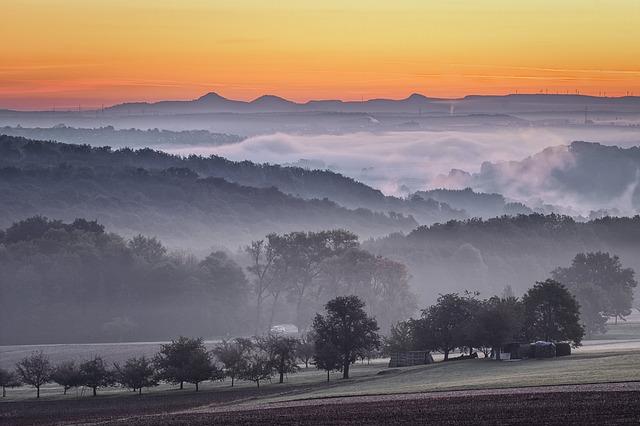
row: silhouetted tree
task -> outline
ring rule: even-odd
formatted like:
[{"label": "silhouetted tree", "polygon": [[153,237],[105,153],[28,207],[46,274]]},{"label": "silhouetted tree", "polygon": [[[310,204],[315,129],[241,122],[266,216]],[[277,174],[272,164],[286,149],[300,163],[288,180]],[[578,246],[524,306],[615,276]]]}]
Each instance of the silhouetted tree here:
[{"label": "silhouetted tree", "polygon": [[380,347],[380,338],[377,332],[379,328],[375,319],[369,317],[364,309],[365,305],[357,296],[343,296],[331,300],[325,305],[326,315],[317,314],[313,322],[313,329],[317,336],[316,345],[316,350],[322,352],[322,344],[329,344],[336,348],[340,354],[344,380],[349,378],[349,367],[364,352]]},{"label": "silhouetted tree", "polygon": [[264,338],[260,339],[259,343],[264,349],[268,355],[272,366],[279,375],[279,383],[284,383],[284,375],[290,373],[294,373],[298,370],[297,359],[297,355],[296,351],[299,343],[297,339],[290,337],[281,336],[271,334]]},{"label": "silhouetted tree", "polygon": [[302,335],[297,346],[296,352],[297,356],[300,361],[304,362],[305,368],[309,368],[309,361],[313,358],[315,351],[315,336],[312,330]]},{"label": "silhouetted tree", "polygon": [[154,363],[157,370],[159,378],[173,384],[180,384],[180,389],[184,389],[184,382],[190,382],[194,380],[194,376],[198,377],[191,368],[192,361],[196,361],[199,369],[203,360],[202,354],[207,352],[202,338],[193,339],[188,337],[180,336],[179,338],[167,344],[163,344],[159,352],[154,359]]},{"label": "silhouetted tree", "polygon": [[235,379],[239,377],[244,368],[245,359],[255,344],[250,339],[242,338],[238,338],[233,340],[224,340],[213,349],[213,352],[217,359],[223,364],[224,370],[224,374],[232,380],[231,385],[233,388]]},{"label": "silhouetted tree", "polygon": [[69,389],[83,385],[83,378],[80,370],[76,363],[72,361],[67,362],[64,362],[56,366],[51,376],[51,380],[63,387],[63,393],[66,394]]},{"label": "silhouetted tree", "polygon": [[389,334],[382,337],[383,345],[383,351],[385,355],[389,355],[395,352],[400,352],[411,351],[414,346],[414,320],[408,320],[406,321],[400,321],[391,327]]},{"label": "silhouetted tree", "polygon": [[521,302],[517,298],[513,297],[502,298],[495,296],[482,302],[481,306],[474,319],[472,332],[476,335],[486,357],[488,354],[488,347],[497,352],[503,344],[519,341],[522,334],[523,324],[523,307]]},{"label": "silhouetted tree", "polygon": [[633,301],[633,290],[637,285],[632,268],[623,268],[618,256],[612,256],[608,253],[596,252],[594,253],[580,253],[575,256],[570,267],[566,268],[557,268],[552,273],[553,279],[564,284],[576,298],[581,308],[581,319],[584,325],[587,335],[606,331],[605,324],[608,317],[613,317],[616,321],[630,314]]},{"label": "silhouetted tree", "polygon": [[208,380],[219,378],[221,373],[213,363],[211,359],[211,355],[208,351],[199,349],[191,353],[185,371],[185,381],[194,384],[197,392],[199,389],[199,383]]},{"label": "silhouetted tree", "polygon": [[472,313],[469,298],[461,296],[456,293],[439,295],[436,304],[422,311],[422,316],[416,325],[415,339],[417,348],[442,351],[445,361],[449,359],[449,353],[456,348],[463,347],[469,340],[469,325],[472,321]]},{"label": "silhouetted tree", "polygon": [[22,382],[36,388],[38,399],[40,395],[40,387],[46,383],[50,382],[53,369],[48,357],[41,351],[39,352],[34,352],[17,363],[16,368]]},{"label": "silhouetted tree", "polygon": [[260,387],[260,382],[271,378],[273,370],[273,366],[272,361],[267,353],[262,349],[255,345],[250,352],[246,355],[240,375],[242,379],[255,382],[258,388]]},{"label": "silhouetted tree", "polygon": [[326,371],[327,375],[327,382],[330,382],[330,371],[341,371],[343,367],[343,358],[339,348],[335,346],[329,336],[321,336],[315,333],[315,353],[313,357],[313,362],[317,368]]},{"label": "silhouetted tree", "polygon": [[0,387],[2,387],[2,398],[6,397],[6,388],[17,387],[21,385],[20,380],[17,373],[15,372],[0,368]]},{"label": "silhouetted tree", "polygon": [[559,282],[549,279],[543,282],[537,282],[524,296],[522,300],[524,308],[524,333],[530,340],[559,341],[570,341],[573,346],[579,346],[585,331],[580,323],[580,312],[579,305],[574,296]]},{"label": "silhouetted tree", "polygon": [[111,386],[114,382],[114,376],[113,372],[109,370],[103,360],[100,356],[95,356],[92,360],[88,360],[80,364],[79,368],[81,375],[83,385],[92,389],[92,393],[94,397],[97,395],[97,389],[103,387]]},{"label": "silhouetted tree", "polygon": [[153,363],[144,356],[135,359],[135,357],[128,359],[122,367],[118,363],[113,364],[116,371],[116,381],[124,387],[131,388],[135,393],[136,389],[140,395],[142,392],[142,388],[157,386],[158,382],[153,364]]}]

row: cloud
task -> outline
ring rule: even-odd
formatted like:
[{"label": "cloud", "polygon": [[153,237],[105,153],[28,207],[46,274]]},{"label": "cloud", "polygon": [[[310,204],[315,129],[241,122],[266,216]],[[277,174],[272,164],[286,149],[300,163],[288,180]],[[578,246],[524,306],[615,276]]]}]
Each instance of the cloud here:
[{"label": "cloud", "polygon": [[[183,154],[196,153],[206,155],[215,154],[234,160],[247,160],[277,164],[293,164],[310,167],[325,167],[356,179],[381,190],[388,195],[404,195],[410,192],[433,188],[462,188],[469,186],[482,191],[499,192],[511,199],[538,205],[548,203],[572,206],[576,212],[588,212],[594,205],[579,205],[580,199],[568,198],[554,178],[554,170],[570,167],[573,162],[565,146],[575,140],[587,140],[624,146],[634,145],[635,134],[621,130],[604,131],[595,125],[593,129],[583,128],[498,128],[492,127],[485,130],[388,132],[376,133],[366,132],[335,135],[299,135],[280,133],[251,137],[240,143],[213,147],[182,147],[169,150],[174,153]],[[518,163],[534,154],[537,159],[524,168]],[[489,172],[496,163],[500,163],[495,174]]]},{"label": "cloud", "polygon": [[337,135],[295,135],[280,133],[251,137],[240,143],[216,147],[191,147],[170,150],[175,153],[217,154],[233,160],[246,160],[283,164],[296,163],[302,159],[328,165],[327,167],[380,189],[387,194],[399,194],[403,185],[413,191],[429,188],[439,175],[446,174],[453,168],[462,169],[471,172],[478,172],[483,161],[497,161],[523,158],[551,145],[563,144],[565,140],[543,130],[516,129],[482,132],[432,131],[370,133],[366,132]]}]

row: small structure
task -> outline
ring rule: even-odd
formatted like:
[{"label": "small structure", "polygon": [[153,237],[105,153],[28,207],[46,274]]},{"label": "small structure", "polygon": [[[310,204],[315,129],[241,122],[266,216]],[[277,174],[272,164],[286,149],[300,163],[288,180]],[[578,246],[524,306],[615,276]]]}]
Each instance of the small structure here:
[{"label": "small structure", "polygon": [[561,343],[556,343],[556,356],[558,357],[571,355],[571,347],[570,343],[566,342],[559,342]]},{"label": "small structure", "polygon": [[399,367],[403,367],[419,365],[423,365],[430,364],[434,362],[433,358],[429,351],[408,351],[404,352],[397,352],[391,353],[391,358],[389,364],[389,368]]}]

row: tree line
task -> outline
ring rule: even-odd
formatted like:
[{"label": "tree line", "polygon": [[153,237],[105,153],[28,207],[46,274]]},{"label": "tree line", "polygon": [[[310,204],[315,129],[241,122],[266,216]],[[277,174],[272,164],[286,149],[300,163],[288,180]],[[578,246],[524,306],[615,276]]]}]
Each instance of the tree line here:
[{"label": "tree line", "polygon": [[16,223],[0,233],[0,341],[4,344],[93,341],[163,340],[172,335],[186,334],[212,336],[265,334],[275,322],[296,324],[302,331],[310,326],[315,314],[327,300],[339,295],[356,294],[366,302],[369,314],[375,316],[384,329],[413,313],[416,305],[409,288],[409,274],[403,264],[363,251],[355,234],[342,230],[272,234],[235,253],[214,251],[202,258],[179,252],[170,252],[157,238],[138,235],[128,239],[106,231],[100,223],[79,219],[68,223],[37,216]]},{"label": "tree line", "polygon": [[440,295],[436,303],[423,310],[420,317],[397,323],[385,339],[385,349],[386,353],[416,350],[437,351],[443,353],[445,361],[450,359],[450,354],[455,350],[472,355],[475,350],[481,351],[486,357],[499,352],[503,346],[512,343],[528,343],[537,341],[554,342],[568,342],[575,347],[581,344],[584,332],[580,317],[580,307],[576,299],[564,285],[552,279],[538,282],[526,292],[522,298],[517,298],[508,290],[502,295],[480,300],[478,292],[452,293]]},{"label": "tree line", "polygon": [[53,382],[61,386],[65,395],[69,389],[83,386],[92,390],[93,397],[97,395],[98,389],[116,385],[142,393],[142,389],[156,386],[161,382],[177,385],[183,390],[185,383],[194,384],[196,392],[203,381],[219,381],[230,378],[232,388],[238,379],[254,382],[259,389],[260,384],[276,375],[279,383],[284,383],[285,376],[299,371],[301,362],[308,368],[310,360],[317,368],[327,371],[327,381],[331,371],[343,371],[343,378],[349,378],[349,365],[380,346],[377,322],[366,314],[364,302],[355,296],[341,296],[326,303],[326,314],[317,314],[311,332],[300,339],[280,334],[270,334],[258,337],[225,340],[208,351],[202,338],[181,337],[161,346],[159,352],[150,359],[144,356],[130,358],[124,364],[114,363],[110,365],[100,356],[79,363],[67,361],[54,366],[47,355],[42,352],[35,352],[18,362],[14,371],[0,369],[0,383],[5,397],[7,388],[25,384],[34,387],[38,399],[42,385]]}]

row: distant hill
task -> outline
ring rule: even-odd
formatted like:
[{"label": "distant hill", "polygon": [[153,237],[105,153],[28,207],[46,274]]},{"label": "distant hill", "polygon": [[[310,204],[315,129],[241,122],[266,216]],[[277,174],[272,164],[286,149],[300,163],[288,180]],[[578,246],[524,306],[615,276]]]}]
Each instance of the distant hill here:
[{"label": "distant hill", "polygon": [[634,214],[640,210],[640,147],[622,148],[578,141],[566,146],[551,147],[523,160],[492,163],[485,162],[478,173],[464,175],[457,171],[456,180],[479,191],[494,192],[522,201],[537,200],[562,206],[584,214],[590,211],[607,210],[613,214]]},{"label": "distant hill", "polygon": [[233,113],[253,113],[257,112],[270,113],[317,111],[330,112],[373,113],[407,113],[416,114],[427,113],[502,114],[536,112],[571,112],[588,110],[601,112],[605,111],[640,112],[640,97],[631,96],[614,98],[579,95],[545,94],[513,94],[501,96],[489,96],[473,95],[458,99],[431,98],[415,93],[403,99],[372,99],[360,101],[325,100],[312,100],[301,104],[272,95],[265,95],[251,101],[241,101],[224,98],[214,91],[194,100],[122,103],[105,109],[107,114],[191,114],[220,112]]},{"label": "distant hill", "polygon": [[278,165],[258,164],[247,161],[235,162],[216,156],[207,157],[191,156],[185,158],[149,149],[142,149],[135,151],[130,149],[112,150],[108,148],[92,148],[87,145],[80,146],[56,143],[47,143],[0,136],[0,167],[50,167],[64,164],[79,167],[112,167],[116,164],[120,167],[140,168],[159,171],[170,168],[185,168],[191,170],[201,177],[211,177],[220,178],[246,186],[260,188],[274,187],[286,194],[305,199],[327,199],[349,208],[363,208],[380,212],[394,212],[414,216],[419,223],[426,224],[457,218],[465,218],[464,213],[437,201],[420,199],[408,200],[386,196],[380,191],[340,174],[324,170],[309,170],[297,167],[283,167]]},{"label": "distant hill", "polygon": [[[139,233],[159,236],[171,246],[205,250],[212,246],[234,247],[271,232],[341,228],[352,230],[365,238],[394,232],[411,230],[418,224],[412,217],[394,213],[385,214],[362,208],[348,209],[330,200],[304,199],[286,194],[272,186],[259,188],[230,182],[221,178],[198,174],[194,169],[224,170],[224,164],[243,177],[242,168],[254,171],[247,174],[256,179],[259,171],[279,170],[247,163],[235,163],[219,158],[210,159],[195,157],[185,160],[150,150],[119,150],[30,140],[0,135],[0,228],[28,216],[41,214],[53,218],[71,220],[77,217],[86,217],[99,220],[106,226],[127,236]],[[304,170],[292,169],[294,173],[289,177],[304,180],[304,175],[295,175]],[[345,178],[334,175],[338,182]]]},{"label": "distant hill", "polygon": [[549,278],[551,271],[560,266],[567,266],[578,252],[605,251],[620,256],[623,265],[640,271],[640,216],[615,218],[607,217],[586,222],[579,222],[567,216],[532,214],[479,220],[451,221],[446,223],[420,227],[407,235],[392,235],[364,243],[364,248],[375,254],[386,256],[407,264],[413,277],[412,288],[427,303],[434,301],[439,293],[469,290],[478,290],[485,296],[500,294],[505,286],[511,286],[517,295],[521,296],[534,282]]},{"label": "distant hill", "polygon": [[167,146],[165,145],[178,146],[182,145],[191,146],[215,146],[240,142],[245,139],[241,136],[219,133],[214,133],[204,130],[196,130],[176,131],[153,129],[148,130],[134,129],[116,129],[112,126],[106,126],[95,128],[77,128],[64,125],[59,125],[51,127],[38,127],[34,128],[5,126],[0,128],[0,134],[23,137],[31,139],[44,140],[54,140],[60,142],[78,144],[88,144],[94,146],[131,147]]},{"label": "distant hill", "polygon": [[470,188],[466,188],[461,190],[449,189],[438,189],[423,191],[418,191],[413,195],[426,199],[432,199],[441,203],[445,203],[455,209],[464,210],[469,216],[487,218],[505,215],[530,214],[534,211],[522,203],[512,202],[508,202],[502,194],[492,193],[483,193],[475,192]]}]

